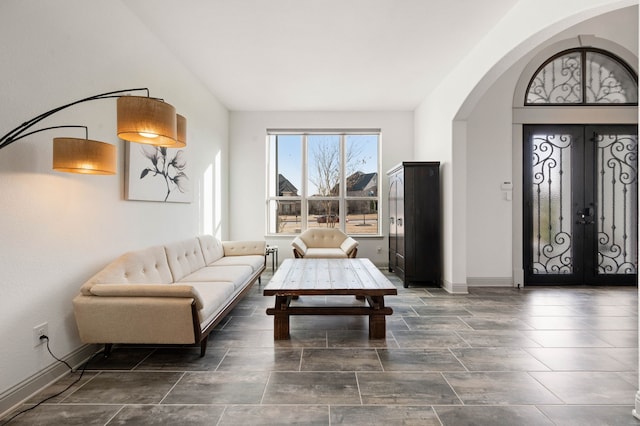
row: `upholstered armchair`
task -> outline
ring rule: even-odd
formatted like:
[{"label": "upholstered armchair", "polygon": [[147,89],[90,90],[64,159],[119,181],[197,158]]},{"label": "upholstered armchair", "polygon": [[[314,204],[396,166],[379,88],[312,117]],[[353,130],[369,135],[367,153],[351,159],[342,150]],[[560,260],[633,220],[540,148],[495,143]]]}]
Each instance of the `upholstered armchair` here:
[{"label": "upholstered armchair", "polygon": [[359,243],[354,239],[350,237],[340,230],[335,228],[310,228],[303,232],[292,241],[293,253],[296,258],[355,258],[357,254],[357,247]]}]

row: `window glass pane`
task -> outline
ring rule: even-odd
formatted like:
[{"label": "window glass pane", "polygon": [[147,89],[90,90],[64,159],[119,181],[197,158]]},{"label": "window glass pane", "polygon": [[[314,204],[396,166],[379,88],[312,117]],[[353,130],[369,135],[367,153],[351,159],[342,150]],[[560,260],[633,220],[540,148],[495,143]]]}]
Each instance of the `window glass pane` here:
[{"label": "window glass pane", "polygon": [[340,166],[341,157],[340,150],[340,136],[336,135],[309,135],[307,139],[308,151],[307,164],[308,162],[308,187],[307,192],[308,196],[339,196]]},{"label": "window glass pane", "polygon": [[339,227],[339,204],[338,200],[308,200],[308,228],[327,227]]},{"label": "window glass pane", "polygon": [[596,52],[587,52],[586,59],[586,89],[587,103],[637,103],[637,85],[633,77],[625,67],[609,56]]},{"label": "window glass pane", "polygon": [[534,274],[573,274],[572,223],[573,218],[571,199],[572,188],[571,173],[567,172],[571,169],[571,145],[575,138],[570,134],[533,134],[533,145],[532,180],[534,197],[533,204],[533,231],[532,235],[533,259],[532,269]]},{"label": "window glass pane", "polygon": [[378,135],[346,135],[347,182],[347,196],[377,196],[378,190]]},{"label": "window glass pane", "polygon": [[299,233],[301,232],[301,200],[271,200],[269,203],[269,214],[270,220],[269,229],[269,233],[273,234],[282,233],[288,234]]},{"label": "window glass pane", "polygon": [[347,213],[346,222],[346,232],[349,234],[378,234],[378,204],[377,199],[371,199],[369,200],[350,200],[346,202]]},{"label": "window glass pane", "polygon": [[561,56],[548,63],[544,68],[539,71],[531,81],[526,100],[526,104],[569,104],[582,103],[581,74],[581,51],[574,51]]},{"label": "window glass pane", "polygon": [[[270,164],[272,168],[270,175],[270,196],[301,196],[300,192],[302,180],[302,135],[276,135],[271,137],[270,152],[271,161]],[[277,187],[274,183],[277,182]]]}]

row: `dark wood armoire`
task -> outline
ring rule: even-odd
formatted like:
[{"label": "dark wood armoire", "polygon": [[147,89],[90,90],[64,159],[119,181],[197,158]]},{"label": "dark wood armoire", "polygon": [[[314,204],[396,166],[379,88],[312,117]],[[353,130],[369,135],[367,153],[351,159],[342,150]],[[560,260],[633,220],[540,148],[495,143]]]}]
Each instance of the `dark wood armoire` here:
[{"label": "dark wood armoire", "polygon": [[389,271],[397,274],[403,280],[405,288],[412,284],[441,284],[442,244],[441,229],[440,162],[404,162],[387,172],[389,180],[389,198],[390,220],[389,245]]}]

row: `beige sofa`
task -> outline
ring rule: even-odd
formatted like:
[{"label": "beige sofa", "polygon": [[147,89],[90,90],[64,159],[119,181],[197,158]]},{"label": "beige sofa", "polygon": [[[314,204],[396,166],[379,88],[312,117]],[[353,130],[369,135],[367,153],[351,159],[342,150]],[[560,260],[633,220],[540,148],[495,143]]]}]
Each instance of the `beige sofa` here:
[{"label": "beige sofa", "polygon": [[348,236],[340,230],[336,228],[310,228],[303,232],[292,241],[293,253],[296,258],[355,258],[357,254],[358,241]]},{"label": "beige sofa", "polygon": [[108,357],[112,344],[200,344],[202,357],[205,353],[208,335],[249,289],[265,269],[265,241],[222,242],[208,235],[169,244],[126,253],[115,260],[87,281],[73,300],[74,313],[82,342],[90,344],[105,344],[105,353]]}]

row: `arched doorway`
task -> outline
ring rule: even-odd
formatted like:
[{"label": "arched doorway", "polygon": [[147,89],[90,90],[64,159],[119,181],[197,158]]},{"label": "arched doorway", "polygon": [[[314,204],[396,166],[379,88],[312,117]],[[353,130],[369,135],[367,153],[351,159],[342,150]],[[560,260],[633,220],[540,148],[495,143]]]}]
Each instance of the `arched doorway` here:
[{"label": "arched doorway", "polygon": [[633,69],[613,53],[592,47],[580,47],[563,50],[542,63],[530,77],[524,97],[522,115],[543,116],[540,111],[570,117],[562,112],[565,107],[572,118],[565,124],[557,120],[523,123],[522,191],[523,195],[523,267],[525,284],[635,284],[637,277],[638,246],[637,237],[638,222],[637,127],[635,123],[621,124],[608,114],[593,116],[593,109],[620,108],[637,109],[637,75]]}]

